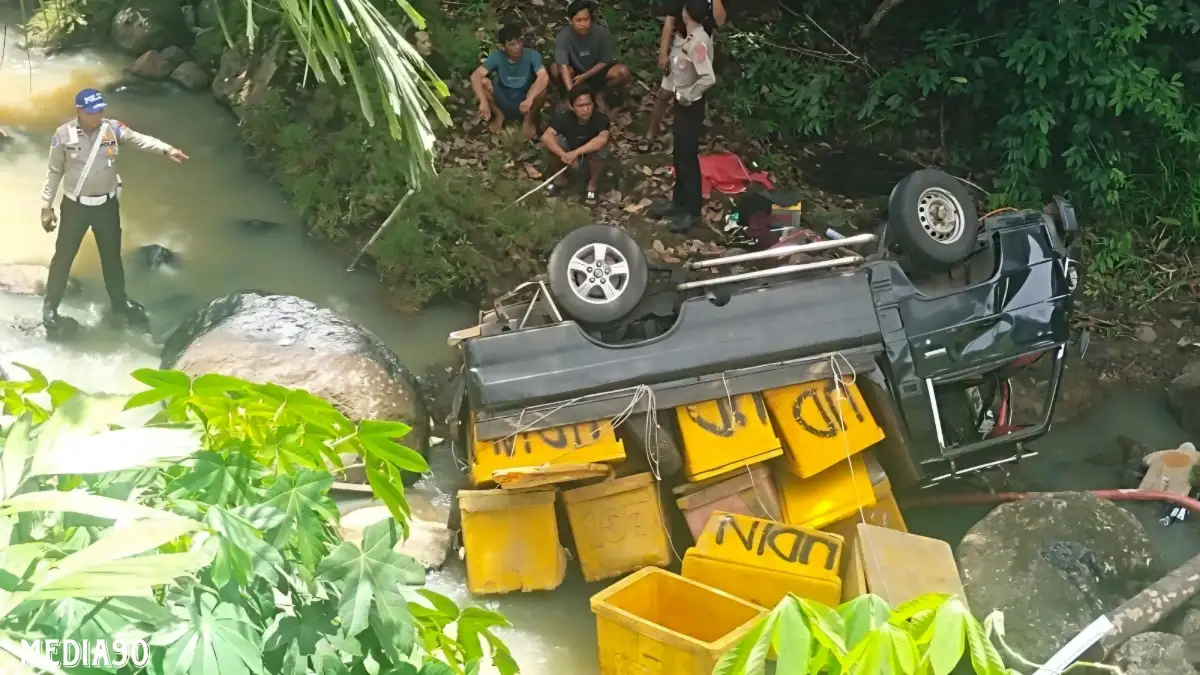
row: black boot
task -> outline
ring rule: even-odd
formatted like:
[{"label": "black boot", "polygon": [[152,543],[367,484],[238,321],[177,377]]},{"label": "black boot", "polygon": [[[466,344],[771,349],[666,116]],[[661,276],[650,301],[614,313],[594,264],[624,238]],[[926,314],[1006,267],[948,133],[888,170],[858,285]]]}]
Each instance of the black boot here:
[{"label": "black boot", "polygon": [[673,217],[668,226],[670,231],[677,234],[684,234],[700,224],[700,218],[690,214],[681,213]]},{"label": "black boot", "polygon": [[117,305],[112,308],[112,316],[115,321],[124,325],[133,327],[142,328],[148,327],[149,322],[145,310],[139,303],[127,299],[121,304]]},{"label": "black boot", "polygon": [[671,201],[661,201],[655,203],[648,207],[647,212],[647,217],[658,219],[671,217],[676,215],[680,212],[680,208]]},{"label": "black boot", "polygon": [[57,309],[57,308],[44,304],[42,314],[43,323],[48,333],[54,330],[60,325],[61,319]]}]

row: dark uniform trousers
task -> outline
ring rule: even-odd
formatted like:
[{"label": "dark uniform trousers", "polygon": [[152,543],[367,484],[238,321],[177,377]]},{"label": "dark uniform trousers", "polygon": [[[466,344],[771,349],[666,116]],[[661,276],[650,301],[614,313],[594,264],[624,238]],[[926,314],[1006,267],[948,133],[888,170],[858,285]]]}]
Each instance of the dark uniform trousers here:
[{"label": "dark uniform trousers", "polygon": [[99,206],[87,206],[64,197],[60,210],[60,221],[55,250],[51,263],[46,286],[45,307],[56,311],[65,293],[74,259],[89,228],[93,231],[99,254],[105,286],[114,308],[123,308],[126,302],[125,278],[121,256],[121,224],[118,198],[111,198]]},{"label": "dark uniform trousers", "polygon": [[699,157],[701,137],[705,112],[705,99],[702,98],[688,105],[675,105],[673,129],[674,145],[673,157],[676,176],[673,195],[673,204],[688,215],[700,217],[703,203],[702,192],[702,180]]}]

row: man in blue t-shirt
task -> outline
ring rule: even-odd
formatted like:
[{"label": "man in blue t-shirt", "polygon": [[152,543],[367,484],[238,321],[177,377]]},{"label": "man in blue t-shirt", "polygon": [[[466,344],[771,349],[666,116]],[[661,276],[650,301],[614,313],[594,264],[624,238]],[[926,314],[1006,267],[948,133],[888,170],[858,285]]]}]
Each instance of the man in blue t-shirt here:
[{"label": "man in blue t-shirt", "polygon": [[471,83],[478,100],[480,119],[489,122],[488,128],[493,133],[499,130],[506,119],[523,118],[523,132],[526,138],[533,139],[536,134],[537,116],[543,104],[549,77],[538,51],[525,48],[520,28],[514,25],[506,25],[498,33],[499,48],[492,52],[471,76]]}]

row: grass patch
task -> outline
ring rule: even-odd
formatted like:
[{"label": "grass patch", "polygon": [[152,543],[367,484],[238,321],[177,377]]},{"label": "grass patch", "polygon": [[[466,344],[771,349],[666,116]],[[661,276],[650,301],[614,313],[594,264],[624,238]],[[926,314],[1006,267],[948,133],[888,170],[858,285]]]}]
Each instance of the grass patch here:
[{"label": "grass patch", "polygon": [[518,181],[503,177],[499,166],[490,168],[457,167],[444,170],[436,181],[410,199],[397,223],[386,232],[369,253],[375,257],[380,273],[414,303],[423,303],[435,297],[466,292],[474,294],[495,294],[541,273],[550,251],[567,232],[591,222],[590,213],[580,204],[534,194],[517,206],[505,208],[537,184],[532,181]]}]

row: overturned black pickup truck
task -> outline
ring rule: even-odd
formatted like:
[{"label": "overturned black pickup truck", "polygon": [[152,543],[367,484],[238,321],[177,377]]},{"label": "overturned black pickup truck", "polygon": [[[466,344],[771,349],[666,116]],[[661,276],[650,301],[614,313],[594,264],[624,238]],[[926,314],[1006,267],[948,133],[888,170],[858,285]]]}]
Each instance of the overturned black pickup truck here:
[{"label": "overturned black pickup truck", "polygon": [[[534,455],[541,451],[577,451],[577,462],[603,461],[604,452],[587,448],[592,441],[617,438],[647,451],[664,475],[686,470],[691,481],[721,472],[723,449],[759,444],[763,425],[775,424],[774,441],[832,443],[857,433],[868,438],[896,487],[924,486],[1030,456],[1023,444],[1048,432],[1060,385],[1079,274],[1076,251],[1079,227],[1072,206],[1059,197],[1042,212],[1012,210],[980,219],[962,182],[942,172],[923,169],[904,178],[891,193],[886,221],[872,232],[675,265],[649,264],[639,246],[619,229],[595,224],[572,232],[553,251],[546,274],[500,299],[476,327],[451,335],[465,355],[452,418],[452,435],[479,485],[515,454]],[[1041,361],[1050,382],[1036,418],[1014,422],[1010,380],[1015,371]],[[841,409],[830,394],[837,388],[847,395]]]}]

